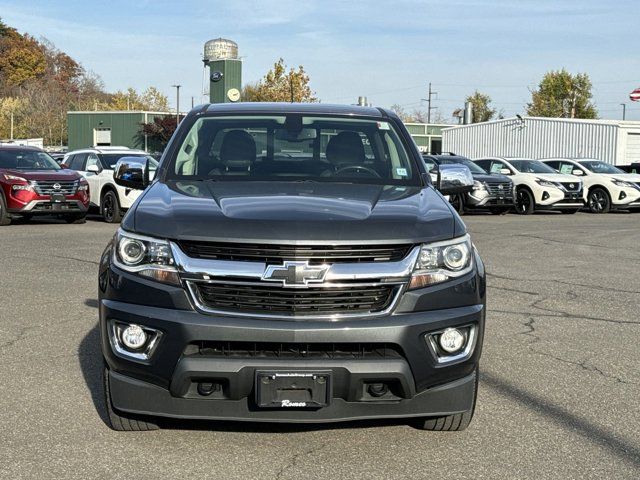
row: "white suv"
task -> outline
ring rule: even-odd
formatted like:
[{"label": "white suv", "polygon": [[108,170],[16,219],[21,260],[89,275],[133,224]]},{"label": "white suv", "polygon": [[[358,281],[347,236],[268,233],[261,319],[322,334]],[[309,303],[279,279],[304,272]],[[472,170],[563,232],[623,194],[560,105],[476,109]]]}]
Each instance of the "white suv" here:
[{"label": "white suv", "polygon": [[577,213],[584,205],[582,181],[571,175],[564,175],[557,172],[552,168],[537,160],[522,158],[491,157],[473,160],[489,173],[498,173],[509,176],[513,181],[516,190],[515,207],[517,213],[524,214],[531,214],[536,210],[546,210],[550,209],[559,210],[563,213]]},{"label": "white suv", "polygon": [[144,151],[130,149],[126,147],[97,147],[72,151],[66,154],[62,163],[67,168],[78,171],[81,175],[85,177],[90,187],[90,205],[99,208],[100,213],[107,223],[116,223],[120,221],[124,211],[128,209],[138,197],[142,191],[125,188],[117,185],[113,180],[114,167],[119,159],[130,156],[145,157],[149,158],[149,171],[154,172],[158,163]]},{"label": "white suv", "polygon": [[563,174],[571,174],[580,178],[584,184],[584,198],[591,212],[596,213],[606,213],[613,209],[640,207],[640,174],[627,173],[607,163],[593,159],[573,159],[557,158],[543,160],[543,162]]}]

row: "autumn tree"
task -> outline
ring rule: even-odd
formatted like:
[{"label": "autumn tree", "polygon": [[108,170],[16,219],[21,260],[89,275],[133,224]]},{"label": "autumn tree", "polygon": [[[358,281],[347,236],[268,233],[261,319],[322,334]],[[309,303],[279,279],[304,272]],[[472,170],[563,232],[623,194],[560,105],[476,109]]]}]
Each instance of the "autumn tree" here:
[{"label": "autumn tree", "polygon": [[589,77],[586,73],[578,73],[574,75],[564,69],[557,71],[551,71],[545,74],[537,89],[532,92],[532,100],[527,106],[527,112],[529,116],[550,117],[579,118],[590,119],[597,118],[597,111],[592,102],[592,84]]},{"label": "autumn tree", "polygon": [[310,79],[301,64],[296,71],[293,67],[288,70],[282,58],[280,58],[261,80],[254,84],[245,85],[242,92],[242,100],[249,102],[289,102],[293,103],[300,102],[317,102],[318,100],[309,85]]},{"label": "autumn tree", "polygon": [[112,94],[108,102],[99,106],[102,110],[142,110],[164,112],[169,110],[169,106],[168,97],[160,92],[157,88],[153,87],[148,88],[139,94],[135,89],[130,87],[125,91],[118,91]]},{"label": "autumn tree", "polygon": [[162,116],[155,116],[151,122],[141,124],[140,133],[141,136],[147,136],[147,140],[150,142],[151,150],[163,151],[171,138],[177,127],[176,119],[176,115],[164,115]]},{"label": "autumn tree", "polygon": [[33,38],[28,35],[21,35],[14,29],[9,27],[0,20],[0,92],[5,94],[24,84],[26,81],[40,77],[45,74],[46,68],[46,58],[38,42]]},{"label": "autumn tree", "polygon": [[476,90],[473,94],[466,97],[465,102],[471,103],[472,107],[472,123],[477,123],[489,121],[495,117],[497,113],[496,109],[491,108],[491,97]]}]

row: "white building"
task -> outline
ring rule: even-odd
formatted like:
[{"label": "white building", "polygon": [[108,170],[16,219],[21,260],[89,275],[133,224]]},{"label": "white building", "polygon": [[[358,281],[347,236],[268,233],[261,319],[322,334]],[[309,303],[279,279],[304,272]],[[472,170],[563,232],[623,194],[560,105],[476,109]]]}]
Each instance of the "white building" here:
[{"label": "white building", "polygon": [[499,120],[447,128],[442,131],[442,150],[473,158],[492,156],[540,158],[558,157],[581,158],[596,158],[615,165],[624,165],[640,161],[640,121],[591,120],[531,117],[522,117]]}]

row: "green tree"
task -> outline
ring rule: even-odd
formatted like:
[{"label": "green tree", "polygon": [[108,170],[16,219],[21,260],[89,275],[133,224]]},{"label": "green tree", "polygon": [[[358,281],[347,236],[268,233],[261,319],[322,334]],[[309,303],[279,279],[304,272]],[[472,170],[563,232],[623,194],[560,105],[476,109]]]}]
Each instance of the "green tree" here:
[{"label": "green tree", "polygon": [[491,97],[476,90],[473,94],[466,97],[465,102],[470,102],[472,106],[472,123],[477,123],[489,121],[495,117],[497,113],[496,109],[491,108]]},{"label": "green tree", "polygon": [[527,112],[529,116],[576,118],[592,119],[597,118],[598,114],[596,109],[592,102],[592,84],[589,77],[586,73],[578,73],[573,75],[564,69],[557,71],[546,72],[537,89],[532,92],[532,100],[527,106]]},{"label": "green tree", "polygon": [[242,97],[242,101],[255,102],[261,101],[268,102],[317,102],[318,100],[309,85],[310,79],[301,64],[297,69],[291,68],[287,71],[287,67],[281,57],[261,80],[254,84],[248,84],[243,88]]}]

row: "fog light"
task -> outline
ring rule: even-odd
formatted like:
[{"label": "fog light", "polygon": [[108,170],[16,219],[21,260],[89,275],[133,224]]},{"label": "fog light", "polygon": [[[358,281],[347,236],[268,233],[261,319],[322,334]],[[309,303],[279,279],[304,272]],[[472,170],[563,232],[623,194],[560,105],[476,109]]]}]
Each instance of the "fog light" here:
[{"label": "fog light", "polygon": [[439,343],[441,348],[448,353],[452,353],[456,352],[461,349],[464,345],[465,341],[465,337],[463,333],[459,330],[455,328],[448,328],[440,335],[439,339]]},{"label": "fog light", "polygon": [[147,341],[147,335],[143,329],[138,325],[133,324],[128,326],[122,331],[121,338],[123,344],[128,348],[132,350],[137,350],[143,347]]}]

